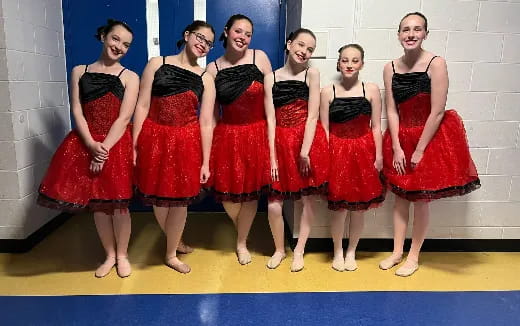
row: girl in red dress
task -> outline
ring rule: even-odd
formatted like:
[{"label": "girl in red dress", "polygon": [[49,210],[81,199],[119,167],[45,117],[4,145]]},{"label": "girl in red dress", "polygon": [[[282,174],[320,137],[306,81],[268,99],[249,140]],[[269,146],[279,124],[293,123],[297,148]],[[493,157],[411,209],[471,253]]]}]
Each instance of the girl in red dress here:
[{"label": "girl in red dress", "polygon": [[[337,69],[342,74],[340,83],[330,85],[324,88],[321,94],[321,114],[323,123],[329,136],[330,164],[328,202],[328,208],[332,211],[331,232],[334,244],[334,256],[332,264],[332,268],[338,271],[353,271],[357,269],[355,258],[356,249],[364,226],[364,211],[378,206],[385,200],[385,188],[380,175],[383,163],[382,150],[381,115],[381,98],[380,91],[377,85],[372,83],[365,83],[359,80],[359,73],[364,64],[364,50],[359,44],[350,44],[340,48]],[[349,226],[349,244],[344,258],[342,243],[345,227],[345,222],[348,211],[351,211]]]},{"label": "girl in red dress", "polygon": [[404,50],[403,56],[387,64],[384,69],[384,76],[387,112],[389,128],[385,133],[383,142],[384,162],[383,170],[392,191],[397,195],[394,208],[394,247],[392,255],[379,263],[381,269],[390,269],[401,261],[405,236],[409,217],[410,202],[414,202],[414,221],[411,247],[405,263],[395,273],[400,276],[409,276],[418,269],[419,252],[427,232],[429,217],[429,202],[436,199],[459,195],[464,195],[480,187],[480,183],[475,166],[470,155],[462,120],[454,110],[445,111],[445,107],[448,89],[448,74],[445,60],[422,49],[422,44],[428,34],[426,17],[420,13],[414,12],[406,15],[399,24],[398,39]]},{"label": "girl in red dress", "polygon": [[238,231],[236,250],[239,263],[243,265],[251,263],[251,256],[247,248],[247,237],[257,210],[257,203],[262,190],[266,190],[270,183],[269,168],[269,153],[264,106],[264,91],[263,80],[265,75],[271,72],[271,64],[266,54],[260,50],[248,49],[253,32],[253,23],[248,17],[238,14],[230,17],[220,38],[226,50],[224,55],[208,65],[207,72],[215,77],[216,95],[218,102],[222,109],[222,113],[214,132],[211,156],[211,167],[212,179],[210,183],[217,200],[222,201],[225,209]]},{"label": "girl in red dress", "polygon": [[94,218],[97,230],[106,254],[106,260],[95,272],[95,277],[104,277],[110,272],[113,266],[117,266],[117,272],[120,277],[130,276],[131,271],[127,250],[131,229],[131,222],[128,207],[132,194],[132,145],[131,134],[127,126],[133,113],[138,95],[139,79],[137,74],[122,67],[119,61],[127,53],[133,38],[132,30],[123,22],[108,19],[107,25],[100,27],[96,36],[103,44],[99,60],[89,65],[80,65],[73,68],[71,75],[70,91],[72,112],[76,123],[76,129],[70,132],[54,154],[48,170],[39,188],[38,203],[43,206],[73,212],[87,208],[94,212]]},{"label": "girl in red dress", "polygon": [[[215,91],[212,76],[204,73],[204,69],[198,65],[197,59],[206,55],[213,46],[214,32],[212,26],[203,21],[196,20],[185,28],[182,35],[183,39],[178,42],[178,47],[185,46],[178,55],[152,58],[147,65],[143,73],[133,128],[133,134],[136,165],[135,180],[138,193],[146,205],[152,205],[156,219],[167,236],[167,246],[165,260],[166,265],[181,273],[187,273],[191,270],[188,265],[180,261],[176,255],[187,217],[187,206],[198,198],[201,188],[201,183],[205,183],[209,176],[209,158],[211,142],[212,119]],[[196,114],[201,103],[200,121]]]},{"label": "girl in red dress", "polygon": [[325,133],[319,121],[319,106],[320,76],[317,68],[309,68],[307,64],[316,46],[316,39],[311,30],[301,28],[290,34],[286,47],[287,61],[283,67],[265,76],[265,106],[268,125],[272,184],[269,196],[268,211],[269,221],[275,244],[275,252],[267,264],[267,268],[276,268],[285,257],[284,226],[282,211],[283,199],[302,200],[303,208],[297,245],[295,246],[291,271],[296,272],[302,270],[304,266],[303,254],[314,215],[314,195],[324,194],[328,172],[328,146]]}]

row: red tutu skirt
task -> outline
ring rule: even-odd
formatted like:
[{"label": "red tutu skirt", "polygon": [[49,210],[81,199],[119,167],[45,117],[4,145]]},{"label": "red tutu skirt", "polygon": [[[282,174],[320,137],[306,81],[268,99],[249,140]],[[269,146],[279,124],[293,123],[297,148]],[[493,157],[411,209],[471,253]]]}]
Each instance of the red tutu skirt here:
[{"label": "red tutu skirt", "polygon": [[466,135],[462,120],[454,110],[447,110],[444,115],[443,119],[436,133],[427,146],[422,158],[415,168],[411,168],[411,157],[416,147],[424,128],[423,124],[407,126],[400,123],[399,132],[399,139],[406,158],[406,173],[399,176],[393,166],[393,156],[392,143],[389,130],[385,132],[383,143],[384,159],[384,174],[393,192],[404,199],[411,201],[429,201],[441,198],[466,194],[480,187],[480,181],[474,164],[469,151]]},{"label": "red tutu skirt", "polygon": [[[109,157],[105,163],[102,170],[99,174],[92,174],[89,169],[92,157],[89,151],[76,131],[71,131],[58,148],[52,159],[49,167],[39,189],[38,204],[50,208],[73,212],[87,208],[93,211],[101,211],[111,215],[115,209],[127,209],[132,197],[132,137],[128,127],[121,138],[112,148],[109,153]],[[94,140],[100,142],[105,139],[106,134],[102,135],[91,133]]]},{"label": "red tutu skirt", "polygon": [[370,116],[362,115],[345,123],[331,123],[329,140],[330,164],[328,195],[328,208],[332,210],[340,210],[345,209],[353,211],[379,207],[385,198],[386,188],[381,175],[374,166],[376,150],[372,132],[369,126]]},{"label": "red tutu skirt", "polygon": [[299,165],[299,158],[304,136],[305,127],[305,123],[289,127],[276,126],[276,146],[278,167],[279,181],[273,182],[270,189],[269,200],[283,200],[290,199],[297,200],[304,196],[325,194],[327,181],[329,162],[328,145],[325,132],[319,121],[316,127],[315,136],[311,148],[309,156],[311,165],[309,176],[303,177],[300,172]]},{"label": "red tutu skirt", "polygon": [[270,180],[270,166],[268,142],[265,120],[242,124],[229,124],[221,122],[216,126],[214,133],[210,164],[211,172],[211,177],[208,185],[211,186],[218,201],[242,202],[246,201],[257,200],[263,191],[267,190]]},{"label": "red tutu skirt", "polygon": [[187,206],[198,198],[201,189],[200,178],[200,172],[202,161],[200,129],[198,122],[191,123],[183,126],[176,126],[159,124],[147,118],[144,123],[137,144],[137,156],[135,174],[135,182],[138,193],[145,204],[164,207]]}]

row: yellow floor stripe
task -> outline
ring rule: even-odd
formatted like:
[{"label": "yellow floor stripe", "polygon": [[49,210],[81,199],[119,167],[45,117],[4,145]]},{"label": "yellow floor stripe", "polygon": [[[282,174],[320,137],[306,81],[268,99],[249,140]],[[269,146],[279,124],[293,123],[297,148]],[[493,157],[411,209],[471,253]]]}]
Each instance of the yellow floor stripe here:
[{"label": "yellow floor stripe", "polygon": [[289,272],[291,254],[276,271],[264,267],[273,249],[272,241],[265,214],[259,214],[254,223],[250,239],[250,247],[253,252],[253,262],[246,266],[239,266],[234,253],[235,232],[231,223],[223,214],[213,213],[193,214],[189,216],[185,234],[186,242],[195,247],[196,251],[180,258],[192,267],[192,272],[185,276],[171,270],[161,263],[165,250],[165,239],[150,213],[133,214],[133,232],[129,255],[133,266],[133,275],[126,279],[119,279],[114,271],[104,279],[96,279],[93,275],[95,267],[103,259],[103,252],[97,237],[91,216],[85,215],[75,216],[31,251],[25,254],[0,254],[0,295],[48,295],[105,294],[186,293],[283,292],[332,291],[458,291],[481,290],[520,290],[520,253],[422,253],[420,270],[410,278],[395,277],[392,271],[380,271],[377,263],[389,253],[359,252],[358,257],[359,270],[352,272],[335,272],[330,268],[331,256],[327,253],[310,253],[305,256],[305,269],[297,274]]}]

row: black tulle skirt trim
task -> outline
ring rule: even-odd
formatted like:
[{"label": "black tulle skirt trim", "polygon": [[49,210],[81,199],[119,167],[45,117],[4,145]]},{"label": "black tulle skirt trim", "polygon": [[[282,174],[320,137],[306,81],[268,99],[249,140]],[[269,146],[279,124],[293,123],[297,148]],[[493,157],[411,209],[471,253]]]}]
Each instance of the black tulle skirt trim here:
[{"label": "black tulle skirt trim", "polygon": [[283,192],[273,189],[270,186],[268,197],[269,201],[280,200],[280,201],[287,200],[299,200],[302,196],[321,195],[323,196],[326,195],[328,183],[326,182],[316,187],[308,187],[295,192]]},{"label": "black tulle skirt trim", "polygon": [[268,194],[269,189],[269,185],[264,185],[257,191],[249,193],[243,193],[239,194],[231,193],[219,192],[212,188],[208,190],[213,194],[213,196],[217,202],[229,202],[238,203],[250,201],[257,200],[264,194]]},{"label": "black tulle skirt trim", "polygon": [[144,205],[148,206],[169,207],[185,207],[193,203],[199,199],[200,194],[195,196],[189,197],[176,198],[164,197],[154,195],[150,195],[142,193],[137,187],[135,190],[136,195]]},{"label": "black tulle skirt trim", "polygon": [[456,196],[462,196],[470,193],[475,190],[479,189],[481,186],[480,179],[478,178],[464,185],[460,186],[454,186],[437,190],[405,190],[393,184],[389,184],[391,191],[397,195],[409,201],[430,201],[438,199]]},{"label": "black tulle skirt trim", "polygon": [[40,192],[37,200],[37,204],[44,207],[63,211],[73,213],[78,213],[86,211],[101,212],[111,215],[113,214],[115,210],[127,210],[130,204],[131,199],[111,200],[91,199],[87,205],[84,205],[62,201],[57,199],[51,198]]}]

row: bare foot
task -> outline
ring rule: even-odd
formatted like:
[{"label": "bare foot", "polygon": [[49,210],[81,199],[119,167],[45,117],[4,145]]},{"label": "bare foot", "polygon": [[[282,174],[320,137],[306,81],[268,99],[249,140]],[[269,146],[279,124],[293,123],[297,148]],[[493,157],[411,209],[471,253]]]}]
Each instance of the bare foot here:
[{"label": "bare foot", "polygon": [[116,268],[118,276],[122,278],[125,278],[131,275],[131,266],[127,256],[119,256],[121,257],[117,257],[117,263]]},{"label": "bare foot", "polygon": [[271,269],[275,269],[276,268],[281,264],[282,260],[286,258],[286,256],[285,252],[282,252],[276,251],[273,255],[269,260],[267,264],[267,267]]},{"label": "bare foot", "polygon": [[400,263],[402,259],[402,255],[392,254],[392,255],[381,261],[379,264],[380,269],[387,270]]},{"label": "bare foot", "polygon": [[103,264],[100,265],[95,272],[95,277],[100,278],[102,278],[109,274],[111,270],[116,264],[116,258],[112,256],[108,256]]},{"label": "bare foot", "polygon": [[171,257],[166,257],[165,262],[166,266],[167,266],[183,274],[188,274],[191,270],[190,266],[182,262],[175,256]]}]

